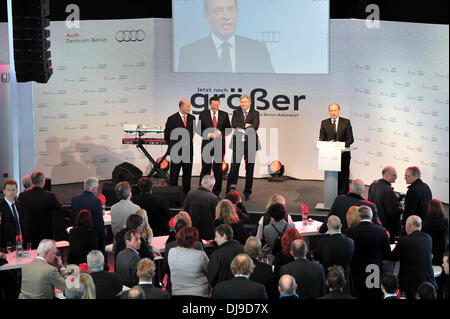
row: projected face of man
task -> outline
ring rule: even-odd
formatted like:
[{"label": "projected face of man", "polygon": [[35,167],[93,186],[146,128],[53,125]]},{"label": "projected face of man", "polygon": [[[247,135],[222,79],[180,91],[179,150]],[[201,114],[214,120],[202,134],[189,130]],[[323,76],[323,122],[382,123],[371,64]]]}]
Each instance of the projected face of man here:
[{"label": "projected face of man", "polygon": [[184,99],[180,101],[182,101],[182,103],[179,108],[181,113],[184,115],[189,114],[191,111],[191,105],[189,101],[185,99]]},{"label": "projected face of man", "polygon": [[339,117],[340,112],[340,108],[338,104],[332,104],[330,105],[329,106],[329,114],[332,119],[335,119]]},{"label": "projected face of man", "polygon": [[238,12],[237,5],[235,0],[206,0],[206,6],[205,11],[203,15],[205,20],[210,26],[212,31],[215,35],[223,40],[227,40],[229,38],[234,34],[237,24],[237,18]]},{"label": "projected face of man", "polygon": [[246,97],[240,99],[240,105],[243,111],[247,111],[250,107],[251,103],[250,99]]},{"label": "projected face of man", "polygon": [[217,112],[219,109],[220,105],[220,101],[212,100],[210,103],[210,108],[213,112]]}]

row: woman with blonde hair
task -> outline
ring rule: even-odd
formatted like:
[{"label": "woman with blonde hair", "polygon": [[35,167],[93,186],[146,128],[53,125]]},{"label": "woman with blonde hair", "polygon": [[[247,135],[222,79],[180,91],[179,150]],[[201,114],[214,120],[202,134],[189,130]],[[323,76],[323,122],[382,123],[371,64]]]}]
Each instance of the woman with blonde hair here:
[{"label": "woman with blonde hair", "polygon": [[96,290],[95,285],[91,276],[87,273],[81,273],[80,276],[79,281],[80,279],[80,284],[82,284],[84,288],[84,293],[81,298],[82,299],[96,299]]},{"label": "woman with blonde hair", "polygon": [[[274,204],[281,204],[285,206],[286,206],[286,200],[284,196],[278,193],[276,193],[271,196],[266,206],[266,211],[260,219],[258,223],[257,236],[258,237],[259,237],[261,241],[264,241],[264,227],[270,223],[271,219],[270,215],[268,212],[269,208]],[[286,216],[283,218],[285,219],[287,223],[293,223],[292,217],[286,212]]]},{"label": "woman with blonde hair", "polygon": [[216,209],[216,214],[214,224],[214,228],[215,228],[222,224],[228,224],[232,227],[233,231],[233,239],[237,240],[243,245],[245,245],[246,240],[248,236],[245,231],[243,224],[239,219],[238,215],[237,215],[235,206],[231,202],[231,201],[227,199],[223,199],[217,204]]},{"label": "woman with blonde hair", "polygon": [[147,213],[145,209],[140,209],[135,213],[142,217],[143,221],[140,227],[141,233],[141,239],[145,240],[150,244],[151,244],[153,237],[153,232],[148,222],[148,217]]},{"label": "woman with blonde hair", "polygon": [[346,219],[348,227],[348,228],[353,227],[359,224],[360,220],[359,220],[357,212],[358,212],[358,206],[351,206],[348,210],[346,214]]}]

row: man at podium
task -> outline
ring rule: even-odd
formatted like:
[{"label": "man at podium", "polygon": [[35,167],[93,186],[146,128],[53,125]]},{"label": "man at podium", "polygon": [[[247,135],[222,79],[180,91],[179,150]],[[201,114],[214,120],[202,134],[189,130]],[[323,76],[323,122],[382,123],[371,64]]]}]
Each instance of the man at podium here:
[{"label": "man at podium", "polygon": [[[345,142],[345,147],[349,147],[354,141],[350,120],[339,116],[340,112],[340,106],[334,103],[329,105],[328,110],[330,115],[330,119],[326,119],[321,122],[320,135],[319,137],[320,141]],[[341,170],[338,175],[338,195],[344,194],[348,194],[349,188],[349,169],[351,156],[349,151],[344,151],[341,156]]]}]

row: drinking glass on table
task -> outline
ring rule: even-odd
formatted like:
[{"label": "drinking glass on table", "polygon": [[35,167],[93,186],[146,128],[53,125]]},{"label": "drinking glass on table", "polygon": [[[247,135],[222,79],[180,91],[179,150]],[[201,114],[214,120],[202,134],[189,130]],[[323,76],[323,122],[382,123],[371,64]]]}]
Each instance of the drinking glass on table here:
[{"label": "drinking glass on table", "polygon": [[33,244],[29,242],[27,243],[26,244],[26,253],[27,257],[31,256],[32,245]]},{"label": "drinking glass on table", "polygon": [[10,253],[12,252],[12,243],[11,242],[7,242],[6,249],[7,247],[7,252]]}]

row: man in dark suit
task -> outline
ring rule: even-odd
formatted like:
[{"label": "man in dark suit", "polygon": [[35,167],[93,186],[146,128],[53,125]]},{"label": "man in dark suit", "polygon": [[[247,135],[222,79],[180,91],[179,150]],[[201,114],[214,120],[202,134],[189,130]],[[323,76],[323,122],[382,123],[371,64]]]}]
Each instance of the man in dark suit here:
[{"label": "man in dark suit", "polygon": [[179,111],[168,117],[166,124],[165,123],[164,137],[168,145],[167,151],[170,155],[171,166],[170,169],[170,186],[177,186],[180,170],[183,169],[183,175],[182,182],[185,195],[189,192],[190,188],[192,172],[193,154],[193,140],[195,121],[195,117],[190,114],[191,110],[191,104],[186,98],[179,101]]},{"label": "man in dark suit", "polygon": [[138,186],[141,192],[131,198],[131,201],[147,211],[148,221],[152,229],[154,236],[159,236],[168,235],[170,231],[168,223],[171,217],[170,212],[169,204],[164,197],[152,194],[152,188],[153,184],[150,178],[146,177],[141,177],[138,181]]},{"label": "man in dark suit", "polygon": [[396,261],[400,260],[400,268],[398,276],[401,290],[405,292],[407,299],[415,299],[418,287],[421,283],[426,281],[432,283],[437,290],[437,285],[434,276],[432,265],[432,240],[429,235],[421,231],[422,225],[422,221],[420,217],[415,215],[410,215],[406,221],[405,230],[408,236],[401,236],[396,246],[392,253],[392,259]]},{"label": "man in dark suit", "polygon": [[372,275],[372,272],[366,269],[368,265],[374,265],[378,267],[379,274],[381,275],[383,270],[383,260],[390,260],[390,245],[386,230],[381,227],[372,224],[372,212],[370,207],[366,206],[362,206],[358,208],[358,218],[361,220],[359,224],[348,229],[347,236],[354,240],[355,248],[355,252],[351,263],[352,275],[354,286],[354,293],[351,294],[361,299],[366,299],[370,300],[382,298],[382,294],[379,288],[379,282],[374,284],[374,288],[370,288],[366,286],[366,280],[368,276]]},{"label": "man in dark suit", "polygon": [[256,151],[261,149],[258,136],[256,132],[258,130],[260,122],[259,116],[259,112],[252,108],[250,108],[251,104],[251,98],[247,95],[242,95],[240,98],[240,107],[233,112],[232,121],[232,126],[234,130],[230,146],[233,151],[231,168],[227,182],[226,192],[229,192],[233,184],[235,189],[236,187],[239,175],[239,169],[242,158],[244,156],[246,172],[246,181],[244,191],[245,200],[248,200],[252,192],[253,178],[256,155]]},{"label": "man in dark suit", "polygon": [[12,179],[9,179],[4,182],[3,190],[4,198],[0,200],[0,212],[1,216],[0,231],[0,247],[6,247],[7,242],[15,243],[17,235],[23,235],[23,215],[21,207],[20,202],[16,200],[18,185],[16,181]]},{"label": "man in dark suit", "polygon": [[[349,208],[353,206],[360,206],[364,205],[370,207],[372,211],[373,219],[373,224],[381,226],[381,223],[378,217],[376,205],[373,203],[364,199],[361,195],[363,194],[364,190],[364,183],[361,179],[356,179],[352,181],[350,189],[350,193],[347,195],[341,195],[336,197],[328,214],[328,217],[332,215],[338,216],[342,224],[342,233],[346,234],[348,230],[346,215]],[[327,230],[327,225],[325,221],[320,227],[319,230],[320,233],[325,233]]]},{"label": "man in dark suit", "polygon": [[32,172],[32,177],[33,188],[20,194],[18,199],[21,204],[23,215],[23,225],[24,240],[27,242],[31,242],[33,249],[36,249],[42,239],[54,238],[54,212],[63,212],[63,206],[57,199],[54,193],[44,190],[45,180],[43,172],[39,171]]},{"label": "man in dark suit", "polygon": [[71,201],[71,216],[73,224],[75,225],[76,218],[79,212],[85,209],[91,212],[95,229],[97,234],[98,242],[97,247],[104,253],[105,241],[105,229],[103,217],[103,211],[102,204],[100,200],[96,195],[98,190],[98,178],[94,177],[88,177],[84,182],[84,193],[74,196]]},{"label": "man in dark suit", "polygon": [[234,278],[217,283],[213,290],[212,299],[268,299],[267,293],[263,284],[248,279],[254,268],[253,260],[246,254],[239,254],[231,261],[231,270],[234,276]]},{"label": "man in dark suit", "polygon": [[141,259],[139,256],[138,250],[141,244],[140,233],[136,231],[127,231],[125,234],[126,248],[121,251],[118,255],[115,262],[115,270],[119,277],[123,285],[128,287],[132,287],[138,283],[137,270],[137,265]]},{"label": "man in dark suit", "polygon": [[342,235],[341,230],[341,222],[339,217],[333,215],[328,218],[327,223],[328,231],[330,235],[327,237],[320,240],[314,253],[313,258],[321,263],[325,270],[334,265],[338,265],[342,267],[345,275],[346,284],[344,288],[344,293],[350,294],[350,265],[354,251],[354,242],[353,240]]},{"label": "man in dark suit", "polygon": [[407,193],[406,193],[404,213],[402,219],[402,225],[405,226],[405,223],[408,217],[412,215],[418,215],[422,220],[426,220],[428,215],[428,205],[432,197],[432,193],[428,185],[421,180],[421,173],[418,167],[413,166],[409,167],[405,170],[405,180],[407,184],[409,184]]},{"label": "man in dark suit", "polygon": [[196,41],[185,46],[180,49],[180,54],[178,72],[224,72],[257,73],[273,73],[274,71],[268,51],[264,42],[259,41],[240,36],[235,34],[238,16],[238,8],[236,0],[205,0],[205,6],[203,16],[206,23],[210,25],[211,30],[211,34],[205,38]]},{"label": "man in dark suit", "polygon": [[90,272],[92,278],[95,285],[96,291],[96,299],[118,299],[122,290],[122,284],[120,279],[116,273],[104,271],[104,256],[102,252],[98,250],[90,251],[87,257],[87,262]]},{"label": "man in dark suit", "polygon": [[397,175],[395,168],[391,166],[388,166],[382,169],[382,178],[373,182],[370,186],[368,200],[374,203],[377,207],[378,215],[383,226],[387,229],[390,234],[390,242],[394,244],[395,238],[400,232],[400,217],[402,210],[400,207],[398,198],[396,196],[391,183],[395,182]]},{"label": "man in dark suit", "polygon": [[223,281],[233,278],[233,275],[230,268],[231,263],[235,256],[244,252],[244,247],[233,239],[233,231],[230,225],[226,224],[222,224],[215,229],[215,241],[219,247],[213,251],[210,257],[207,272],[207,278],[210,285],[214,288],[217,283]]},{"label": "man in dark suit", "polygon": [[381,289],[384,295],[384,299],[399,299],[398,295],[396,294],[399,285],[397,276],[395,274],[389,273],[384,273],[381,280]]},{"label": "man in dark suit", "polygon": [[273,273],[272,266],[259,260],[262,245],[260,239],[255,236],[250,236],[246,241],[244,248],[245,253],[249,255],[253,262],[255,266],[249,278],[251,280],[263,284],[270,299],[274,299],[277,297],[276,288],[276,280]]},{"label": "man in dark suit", "polygon": [[[200,175],[199,184],[201,183],[203,176],[211,174],[211,168],[213,168],[213,173],[216,181],[213,189],[213,193],[219,196],[222,188],[222,169],[223,159],[225,155],[225,136],[231,132],[231,126],[228,115],[226,112],[219,110],[220,104],[220,98],[213,96],[209,101],[210,109],[204,111],[199,114],[199,130],[198,130],[202,137],[202,144],[201,148],[202,152],[202,167]],[[210,164],[212,160],[215,164]]]},{"label": "man in dark suit", "polygon": [[[137,275],[139,279],[138,285],[142,288],[145,294],[145,299],[169,299],[169,294],[168,292],[154,286],[152,282],[156,268],[155,264],[151,259],[147,258],[142,258],[139,262],[137,266]],[[128,291],[125,291],[122,296],[122,299],[128,299]]]},{"label": "man in dark suit", "polygon": [[323,266],[317,263],[309,261],[306,258],[307,245],[301,238],[296,240],[291,243],[291,253],[295,260],[294,261],[282,266],[280,270],[280,275],[288,274],[294,277],[298,286],[297,292],[301,299],[315,299],[325,295],[326,293],[325,278]]},{"label": "man in dark suit", "polygon": [[[343,118],[339,116],[340,112],[340,106],[337,104],[329,104],[328,110],[331,118],[321,121],[320,135],[319,137],[320,141],[345,142],[345,147],[350,147],[354,140],[353,136],[352,127],[349,119]],[[347,194],[349,190],[349,171],[351,155],[349,151],[344,151],[341,156],[341,170],[338,175],[338,194]]]},{"label": "man in dark suit", "polygon": [[343,291],[344,287],[347,285],[345,277],[344,270],[341,266],[337,265],[333,265],[327,269],[328,274],[327,275],[326,283],[330,290],[330,293],[318,299],[356,299]]}]

